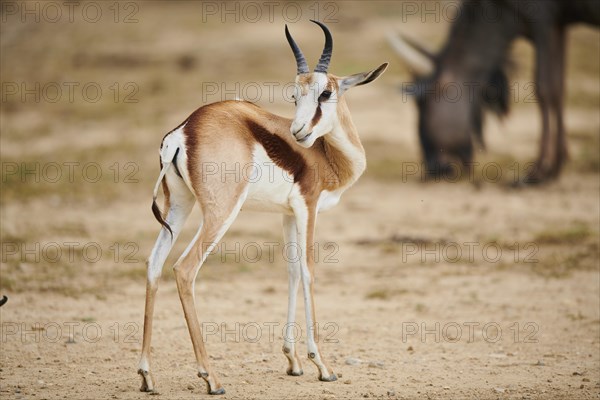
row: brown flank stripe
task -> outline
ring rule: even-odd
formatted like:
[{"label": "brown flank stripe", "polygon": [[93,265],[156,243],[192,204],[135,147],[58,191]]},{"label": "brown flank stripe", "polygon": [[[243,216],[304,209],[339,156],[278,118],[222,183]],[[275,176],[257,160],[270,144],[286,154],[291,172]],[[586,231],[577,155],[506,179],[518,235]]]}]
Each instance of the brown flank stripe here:
[{"label": "brown flank stripe", "polygon": [[251,119],[247,119],[246,123],[253,136],[263,147],[271,159],[281,168],[287,171],[293,178],[295,183],[299,183],[303,194],[308,192],[310,188],[310,182],[306,181],[310,174],[310,170],[304,157],[282,138],[277,135],[272,133],[264,127]]}]

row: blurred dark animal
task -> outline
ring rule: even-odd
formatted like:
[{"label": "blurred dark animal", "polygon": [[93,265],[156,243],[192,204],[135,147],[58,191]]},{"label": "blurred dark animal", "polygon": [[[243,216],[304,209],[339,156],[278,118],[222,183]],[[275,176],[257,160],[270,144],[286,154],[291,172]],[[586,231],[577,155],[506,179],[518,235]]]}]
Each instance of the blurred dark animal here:
[{"label": "blurred dark animal", "polygon": [[538,159],[522,182],[537,183],[556,178],[567,158],[567,148],[564,129],[563,112],[566,28],[573,23],[600,25],[600,2],[596,0],[479,0],[462,2],[446,44],[438,54],[433,54],[411,40],[394,35],[389,36],[390,43],[415,74],[415,84],[408,90],[417,100],[419,115],[419,134],[428,176],[444,175],[453,171],[453,164],[468,168],[473,158],[473,139],[482,145],[483,110],[489,110],[501,116],[509,112],[509,86],[505,71],[509,47],[518,36],[531,40],[536,52],[535,79],[536,94],[542,118],[542,131]]},{"label": "blurred dark animal", "polygon": [[9,299],[5,296],[2,296],[2,299],[0,299],[0,307],[4,305],[7,301]]}]

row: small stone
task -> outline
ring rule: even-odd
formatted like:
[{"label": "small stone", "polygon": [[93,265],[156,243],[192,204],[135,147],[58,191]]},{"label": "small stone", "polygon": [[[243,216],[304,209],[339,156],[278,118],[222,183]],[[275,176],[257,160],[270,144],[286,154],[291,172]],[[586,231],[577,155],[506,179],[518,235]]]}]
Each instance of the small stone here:
[{"label": "small stone", "polygon": [[497,393],[505,393],[505,389],[500,387],[496,387],[495,389],[494,387],[494,391]]},{"label": "small stone", "polygon": [[342,378],[343,374],[342,376],[342,373],[337,373],[337,377],[340,378]]},{"label": "small stone", "polygon": [[538,360],[535,364],[532,365],[536,366],[545,366],[545,364],[542,360]]},{"label": "small stone", "polygon": [[585,382],[590,382],[590,379],[588,378],[583,378],[582,381]]},{"label": "small stone", "polygon": [[450,390],[450,387],[448,386],[444,386],[443,389],[446,390]]},{"label": "small stone", "polygon": [[388,396],[395,396],[395,391],[391,390],[388,390],[387,393]]},{"label": "small stone", "polygon": [[355,358],[350,357],[346,359],[345,362],[346,365],[358,365],[362,363],[362,360]]},{"label": "small stone", "polygon": [[414,351],[414,350],[413,346],[409,346],[407,349],[407,351]]},{"label": "small stone", "polygon": [[583,374],[577,371],[575,373],[574,371],[572,375],[575,376],[580,376]]},{"label": "small stone", "polygon": [[349,379],[346,380],[342,383],[346,384],[350,384],[353,382]]},{"label": "small stone", "polygon": [[584,385],[582,383],[580,386],[580,389],[584,389]]},{"label": "small stone", "polygon": [[373,368],[377,368],[384,369],[384,363],[380,361],[373,361],[369,363],[369,367]]},{"label": "small stone", "polygon": [[189,389],[191,392],[194,388],[194,386],[190,384],[187,386],[188,391]]}]

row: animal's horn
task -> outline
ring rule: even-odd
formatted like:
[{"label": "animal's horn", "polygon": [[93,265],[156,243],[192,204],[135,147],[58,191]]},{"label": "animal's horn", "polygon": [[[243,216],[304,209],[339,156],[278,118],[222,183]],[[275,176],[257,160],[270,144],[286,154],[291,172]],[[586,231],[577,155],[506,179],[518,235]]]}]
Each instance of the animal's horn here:
[{"label": "animal's horn", "polygon": [[390,31],[387,36],[389,43],[396,52],[404,61],[415,74],[422,76],[431,74],[435,68],[432,60],[432,54],[430,53],[421,46],[398,35]]},{"label": "animal's horn", "polygon": [[287,25],[285,25],[285,32],[287,40],[294,54],[297,64],[297,74],[309,73],[309,69],[305,58],[302,52],[299,47],[294,40],[289,32]]},{"label": "animal's horn", "polygon": [[323,31],[325,35],[325,43],[323,51],[321,56],[314,71],[314,72],[318,72],[327,73],[331,58],[332,54],[333,46],[333,41],[332,36],[328,28],[324,24],[320,22],[315,20],[310,21],[320,26]]}]

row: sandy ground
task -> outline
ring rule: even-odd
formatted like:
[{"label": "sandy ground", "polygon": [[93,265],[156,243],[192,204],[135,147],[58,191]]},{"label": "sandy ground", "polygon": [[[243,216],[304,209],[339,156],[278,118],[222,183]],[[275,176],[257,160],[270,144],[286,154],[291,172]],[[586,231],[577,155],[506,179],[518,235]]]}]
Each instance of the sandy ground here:
[{"label": "sandy ground", "polygon": [[[505,183],[536,154],[539,124],[536,105],[516,100],[513,113],[503,122],[489,117],[486,132],[488,152],[478,154],[478,161],[498,164],[504,175],[497,183],[480,169],[472,181],[424,183],[407,169],[419,163],[413,103],[403,101],[396,88],[409,76],[384,43],[385,29],[399,26],[401,2],[343,3],[337,3],[339,22],[331,24],[337,44],[332,69],[341,74],[357,72],[387,60],[393,63],[382,80],[348,94],[350,106],[367,150],[368,171],[335,208],[319,217],[317,233],[319,248],[315,294],[322,352],[340,378],[334,383],[318,382],[316,368],[306,359],[303,307],[298,308],[298,350],[303,362],[304,376],[286,376],[287,361],[281,351],[287,299],[286,267],[282,256],[280,216],[243,212],[200,272],[196,286],[197,306],[213,368],[226,389],[225,399],[340,398],[491,398],[495,399],[600,398],[599,152],[600,34],[588,28],[576,28],[570,36],[567,115],[571,160],[560,180],[544,186],[514,190]],[[282,33],[283,18],[253,24],[211,19],[201,24],[200,3],[180,1],[167,10],[158,3],[140,3],[135,24],[114,24],[107,4],[102,6],[106,17],[97,24],[79,22],[39,23],[9,17],[1,25],[2,83],[97,82],[106,94],[97,103],[61,98],[58,102],[13,96],[2,102],[0,149],[2,169],[0,290],[10,299],[0,310],[0,397],[10,399],[145,399],[136,370],[141,346],[146,262],[158,228],[148,207],[157,170],[156,150],[162,136],[204,101],[201,83],[289,82],[294,66]],[[207,398],[205,384],[197,377],[192,348],[170,267],[195,232],[198,215],[193,213],[165,268],[157,300],[152,351],[158,398]],[[401,26],[437,46],[442,42],[448,23],[423,22],[413,15]],[[531,48],[519,41],[513,52],[517,65],[511,76],[524,89],[530,75]],[[318,55],[322,36],[303,22],[291,27],[311,60]],[[292,108],[277,94],[272,102],[263,96],[257,103],[276,112],[291,116]],[[129,81],[137,85],[136,103],[123,102]],[[93,161],[104,174],[96,181],[84,167]],[[58,162],[63,176],[53,183],[48,167]],[[70,181],[66,162],[79,162]],[[121,91],[116,102],[110,88],[116,81]],[[37,166],[39,171],[22,177],[23,170]],[[121,9],[120,20],[133,9]]]}]

